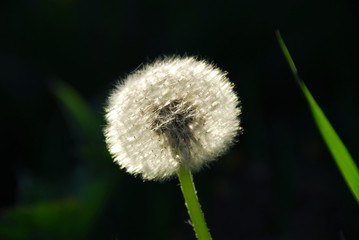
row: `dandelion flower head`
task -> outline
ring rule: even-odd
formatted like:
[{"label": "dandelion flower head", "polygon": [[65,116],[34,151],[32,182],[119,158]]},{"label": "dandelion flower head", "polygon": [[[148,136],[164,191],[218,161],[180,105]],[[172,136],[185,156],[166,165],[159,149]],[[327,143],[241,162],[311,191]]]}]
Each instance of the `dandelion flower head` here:
[{"label": "dandelion flower head", "polygon": [[231,146],[238,132],[240,124],[239,116],[241,112],[237,95],[233,92],[233,86],[226,77],[226,73],[206,62],[190,57],[183,58],[177,57],[162,59],[146,66],[130,75],[118,84],[110,96],[106,110],[107,125],[105,129],[106,140],[110,153],[121,168],[125,168],[129,173],[142,176],[144,180],[159,179],[166,179],[176,174],[181,164],[194,171],[214,160]]}]

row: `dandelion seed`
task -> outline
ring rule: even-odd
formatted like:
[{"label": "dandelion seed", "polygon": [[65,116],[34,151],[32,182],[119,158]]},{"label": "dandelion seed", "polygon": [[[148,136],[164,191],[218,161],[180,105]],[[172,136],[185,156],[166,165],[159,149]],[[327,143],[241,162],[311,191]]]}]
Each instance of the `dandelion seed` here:
[{"label": "dandelion seed", "polygon": [[238,99],[233,90],[233,85],[229,81],[224,72],[204,61],[200,61],[194,58],[166,58],[148,65],[130,75],[116,87],[110,96],[106,110],[107,125],[105,129],[106,141],[110,152],[118,164],[132,174],[140,174],[145,180],[158,179],[165,179],[175,175],[181,164],[193,171],[197,170],[214,160],[231,146],[240,127],[240,121],[238,117],[241,112]]}]

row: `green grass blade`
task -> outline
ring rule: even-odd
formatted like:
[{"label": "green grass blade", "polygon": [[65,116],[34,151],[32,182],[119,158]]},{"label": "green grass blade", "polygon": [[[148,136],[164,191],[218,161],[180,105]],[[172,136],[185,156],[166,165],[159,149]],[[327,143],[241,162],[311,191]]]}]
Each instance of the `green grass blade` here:
[{"label": "green grass blade", "polygon": [[359,171],[354,161],[349,152],[330,123],[321,109],[304,83],[300,78],[298,74],[297,70],[289,52],[283,40],[280,35],[279,31],[276,32],[279,44],[290,67],[292,71],[293,75],[300,87],[310,108],[312,115],[321,135],[323,138],[341,173],[352,193],[356,199],[359,204]]},{"label": "green grass blade", "polygon": [[54,94],[68,113],[70,114],[77,123],[83,130],[84,132],[88,133],[93,131],[94,125],[97,127],[99,125],[95,125],[97,119],[96,118],[87,104],[83,98],[78,94],[76,90],[69,85],[64,82],[60,80],[52,81],[51,89]]},{"label": "green grass blade", "polygon": [[[100,119],[93,111],[89,105],[81,95],[70,85],[58,79],[56,79],[51,81],[49,87],[59,104],[60,109],[63,111],[63,115],[66,119],[71,132],[77,144],[78,149],[82,157],[92,162],[94,168],[98,170],[99,168],[104,167],[103,162],[103,158],[110,158],[108,151],[106,150],[103,138]],[[105,165],[109,167],[111,165]]]}]

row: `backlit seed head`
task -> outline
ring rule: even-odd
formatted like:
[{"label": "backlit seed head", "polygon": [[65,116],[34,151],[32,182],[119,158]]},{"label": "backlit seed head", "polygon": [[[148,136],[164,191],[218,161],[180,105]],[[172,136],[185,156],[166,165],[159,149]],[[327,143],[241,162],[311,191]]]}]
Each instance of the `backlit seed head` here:
[{"label": "backlit seed head", "polygon": [[140,174],[145,180],[156,179],[165,179],[174,175],[181,164],[192,170],[197,170],[223,153],[232,144],[240,126],[239,116],[241,112],[238,99],[233,90],[233,86],[226,77],[226,73],[204,61],[200,61],[194,58],[181,58],[165,58],[148,65],[130,75],[117,86],[110,96],[106,110],[107,125],[105,129],[106,141],[110,152],[120,167],[135,175]]}]

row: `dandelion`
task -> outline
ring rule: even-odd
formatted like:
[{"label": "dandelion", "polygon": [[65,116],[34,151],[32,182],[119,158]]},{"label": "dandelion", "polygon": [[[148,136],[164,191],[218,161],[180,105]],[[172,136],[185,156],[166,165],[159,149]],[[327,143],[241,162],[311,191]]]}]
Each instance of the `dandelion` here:
[{"label": "dandelion", "polygon": [[190,57],[183,58],[175,57],[162,59],[148,65],[128,76],[124,81],[120,82],[110,96],[106,113],[107,125],[105,129],[106,141],[115,162],[132,174],[141,175],[144,180],[163,180],[175,175],[182,166],[194,172],[214,160],[231,146],[238,132],[240,124],[239,116],[241,112],[238,99],[233,90],[233,86],[226,77],[226,73],[206,62]]},{"label": "dandelion", "polygon": [[166,58],[147,65],[129,76],[117,86],[110,96],[106,112],[107,126],[105,130],[106,140],[110,152],[118,164],[132,174],[141,175],[144,180],[156,179],[161,180],[169,178],[177,174],[194,230],[198,239],[211,239],[196,193],[191,173],[212,161],[226,150],[232,144],[239,129],[239,116],[241,112],[238,99],[233,90],[233,86],[229,81],[224,72],[210,64],[190,57],[184,58]]}]

